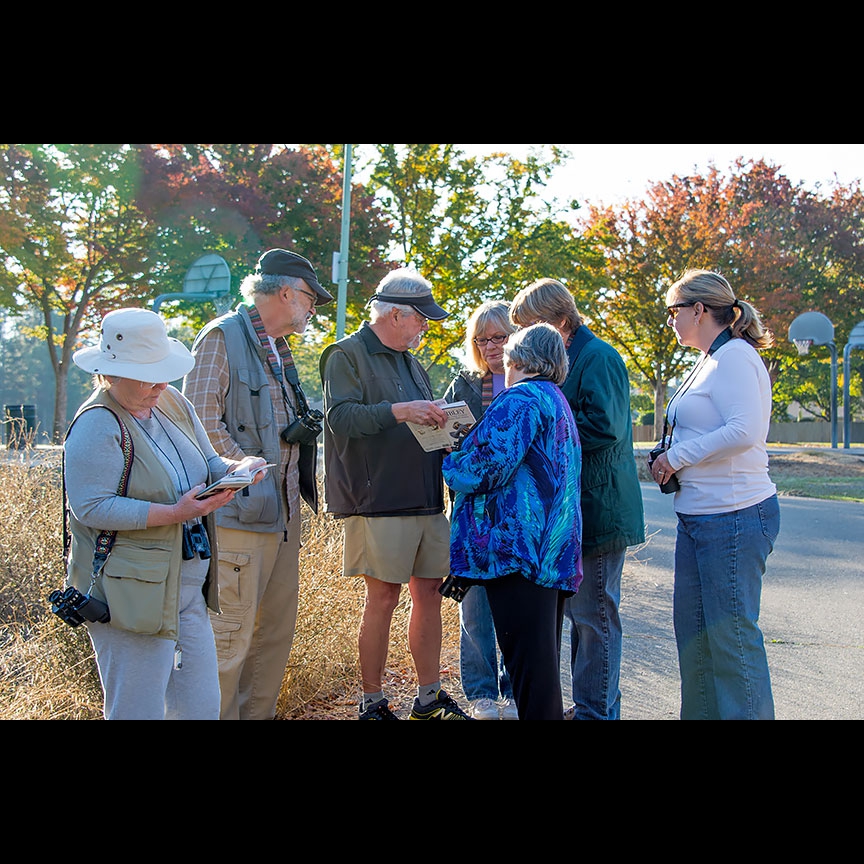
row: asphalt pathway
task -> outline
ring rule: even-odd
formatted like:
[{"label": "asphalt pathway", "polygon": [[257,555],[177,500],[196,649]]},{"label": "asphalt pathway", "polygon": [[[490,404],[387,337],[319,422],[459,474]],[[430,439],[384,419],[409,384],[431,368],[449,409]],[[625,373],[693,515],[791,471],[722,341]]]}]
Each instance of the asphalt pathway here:
[{"label": "asphalt pathway", "polygon": [[[864,504],[781,496],[781,530],[764,579],[760,625],[765,635],[777,720],[864,720]],[[670,496],[663,496],[654,484],[643,483],[643,490],[648,540],[644,546],[629,552],[623,576],[621,610],[624,635],[621,684],[623,720],[678,720],[680,683],[672,619],[673,557],[677,521]],[[564,704],[569,706],[570,686],[566,664],[569,653],[569,627],[565,622],[562,673]]]}]

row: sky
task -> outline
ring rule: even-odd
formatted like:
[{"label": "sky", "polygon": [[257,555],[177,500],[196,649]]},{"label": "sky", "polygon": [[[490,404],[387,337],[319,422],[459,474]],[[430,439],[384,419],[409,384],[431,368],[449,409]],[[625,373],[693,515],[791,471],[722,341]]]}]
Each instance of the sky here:
[{"label": "sky", "polygon": [[[802,184],[811,189],[821,182],[826,189],[836,177],[842,184],[864,179],[864,144],[563,144],[573,157],[554,174],[546,189],[562,200],[576,199],[583,203],[615,205],[629,198],[641,198],[652,183],[670,180],[672,176],[705,172],[711,162],[722,172],[728,172],[737,157],[762,159],[777,166],[793,184]],[[503,151],[523,158],[532,144],[463,144],[458,146],[470,155]]]}]

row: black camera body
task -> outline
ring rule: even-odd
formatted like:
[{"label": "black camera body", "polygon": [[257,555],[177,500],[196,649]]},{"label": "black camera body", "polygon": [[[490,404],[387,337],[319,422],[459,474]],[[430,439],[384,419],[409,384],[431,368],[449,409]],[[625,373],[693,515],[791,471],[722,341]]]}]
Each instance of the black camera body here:
[{"label": "black camera body", "polygon": [[468,591],[472,587],[472,583],[452,574],[447,577],[439,588],[439,592],[444,598],[453,599],[456,603],[461,603]]},{"label": "black camera body", "polygon": [[[660,485],[660,491],[664,494],[671,494],[680,490],[680,483],[675,473],[673,473],[666,482]],[[648,467],[651,468],[658,457],[666,451],[667,447],[662,443],[657,445],[649,452],[648,459]]]},{"label": "black camera body", "polygon": [[65,591],[57,590],[51,592],[47,598],[52,605],[52,612],[57,615],[66,623],[74,628],[85,622],[109,623],[110,619],[110,614],[107,604],[89,595],[84,595],[73,587],[69,587]]},{"label": "black camera body", "polygon": [[282,440],[288,444],[315,444],[318,436],[323,430],[322,422],[324,418],[323,413],[316,409],[310,409],[290,424],[281,434]]},{"label": "black camera body", "polygon": [[199,523],[189,526],[184,523],[182,527],[182,556],[183,560],[191,560],[197,553],[201,559],[209,559],[211,556],[211,549],[208,537],[203,525]]}]

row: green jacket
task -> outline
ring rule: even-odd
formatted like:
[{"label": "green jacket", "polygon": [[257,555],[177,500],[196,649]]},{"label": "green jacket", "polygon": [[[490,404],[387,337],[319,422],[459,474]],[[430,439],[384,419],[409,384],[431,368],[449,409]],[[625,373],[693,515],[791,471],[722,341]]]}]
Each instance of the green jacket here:
[{"label": "green jacket", "polygon": [[645,542],[645,522],[641,488],[634,454],[629,379],[625,364],[616,350],[583,325],[576,330],[569,349],[570,370],[562,389],[570,404],[575,418],[582,448],[581,500],[583,523],[582,551],[586,557],[618,551]]}]

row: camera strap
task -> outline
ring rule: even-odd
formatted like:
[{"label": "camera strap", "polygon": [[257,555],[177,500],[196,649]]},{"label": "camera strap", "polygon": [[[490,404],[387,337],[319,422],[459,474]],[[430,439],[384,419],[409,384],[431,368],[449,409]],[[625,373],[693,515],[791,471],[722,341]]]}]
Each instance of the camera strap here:
[{"label": "camera strap", "polygon": [[[124,464],[118,488],[117,494],[125,497],[128,487],[132,462],[134,458],[134,446],[130,433],[117,414],[109,407],[102,405],[93,405],[83,410],[90,410],[94,408],[104,408],[114,416],[119,426]],[[116,537],[117,531],[103,531],[98,534],[95,544],[92,575],[88,594],[92,589],[95,582],[104,567]],[[64,558],[67,558],[71,541],[69,529],[69,511],[65,480],[65,449],[63,450],[62,463],[64,518],[63,525]],[[66,433],[67,438],[75,421],[73,421]]]},{"label": "camera strap", "polygon": [[[265,331],[259,311],[252,305],[247,310],[252,324],[260,343],[267,353],[267,364],[280,386],[290,422],[292,411],[298,417],[303,417],[309,410],[307,401],[301,385],[291,350],[286,337],[282,336],[271,340]],[[292,405],[285,387],[285,381],[290,385],[295,397],[296,407]],[[274,353],[273,348],[274,343],[279,355],[278,359]]]}]

